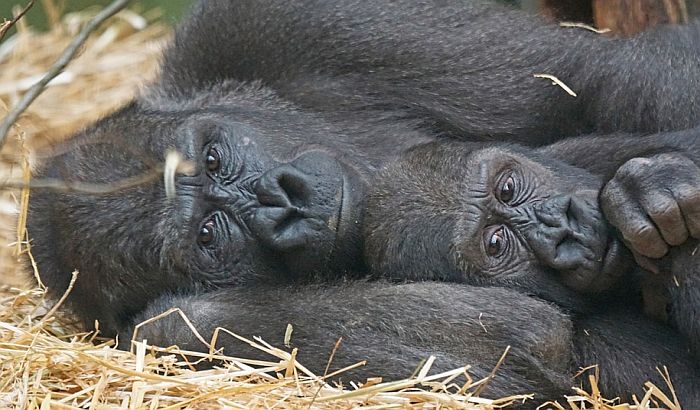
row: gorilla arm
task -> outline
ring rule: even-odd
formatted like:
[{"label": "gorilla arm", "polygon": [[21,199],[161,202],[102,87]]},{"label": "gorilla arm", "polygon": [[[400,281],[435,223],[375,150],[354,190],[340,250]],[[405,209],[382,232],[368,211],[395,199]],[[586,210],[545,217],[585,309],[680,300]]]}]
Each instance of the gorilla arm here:
[{"label": "gorilla arm", "polygon": [[[503,366],[485,392],[491,396],[536,392],[550,398],[567,391],[570,385],[571,347],[571,329],[568,317],[551,305],[505,289],[472,287],[427,282],[399,285],[382,282],[355,282],[337,285],[317,286],[236,288],[188,296],[165,297],[153,303],[134,323],[154,316],[173,306],[181,308],[207,341],[219,325],[247,338],[257,335],[274,346],[282,348],[286,325],[293,324],[291,345],[299,348],[298,361],[318,375],[322,375],[334,344],[342,336],[342,344],[334,356],[330,372],[366,359],[368,364],[338,376],[348,381],[377,376],[393,379],[408,378],[429,355],[437,356],[430,374],[470,365],[469,374],[476,379],[488,376],[508,345],[512,347]],[[207,349],[190,332],[178,315],[170,315],[139,330],[138,339],[165,346],[176,344],[182,348],[197,350]],[[224,353],[232,356],[270,360],[272,357],[228,336],[219,339],[218,347],[224,346]]]},{"label": "gorilla arm", "polygon": [[[490,397],[537,392],[535,405],[545,399],[558,397],[570,391],[576,368],[600,364],[601,387],[607,396],[624,395],[640,389],[647,380],[663,388],[665,384],[656,371],[657,366],[669,366],[674,385],[683,404],[692,408],[700,403],[698,395],[699,376],[684,350],[682,343],[668,328],[650,323],[632,312],[595,315],[576,324],[576,337],[572,338],[571,324],[567,316],[552,305],[507,289],[428,282],[397,285],[384,282],[354,282],[337,285],[246,289],[240,288],[187,296],[165,297],[153,303],[134,323],[152,317],[174,306],[180,307],[207,341],[216,327],[221,326],[247,338],[257,335],[274,346],[282,349],[286,325],[293,324],[291,347],[299,348],[297,360],[317,375],[322,375],[336,341],[342,336],[342,343],[334,356],[329,372],[366,360],[368,364],[337,376],[345,381],[381,376],[387,379],[408,378],[428,355],[436,356],[430,375],[468,365],[470,376],[477,380],[489,374],[507,346],[512,348],[485,392]],[[138,339],[162,346],[176,344],[182,348],[203,351],[207,348],[194,337],[178,315],[171,315],[140,328]],[[262,352],[227,335],[219,338],[217,347],[224,347],[224,353],[236,357],[277,360]]]},{"label": "gorilla arm", "polygon": [[586,374],[600,372],[600,384],[605,394],[628,394],[635,391],[638,397],[643,396],[641,389],[643,383],[650,381],[663,390],[667,392],[666,383],[660,376],[659,371],[667,368],[675,391],[683,408],[695,409],[700,405],[700,374],[697,363],[688,355],[685,341],[663,324],[654,323],[637,312],[623,310],[596,315],[579,317],[574,323],[574,350],[577,364],[583,366],[598,365],[598,369],[589,369]]},{"label": "gorilla arm", "polygon": [[[322,110],[346,104],[356,94],[369,94],[384,106],[407,107],[427,124],[461,137],[489,137],[532,142],[543,142],[588,131],[651,131],[687,128],[700,120],[698,96],[693,85],[700,83],[700,56],[696,49],[700,25],[655,29],[630,40],[611,39],[583,30],[564,29],[518,11],[492,4],[451,0],[439,4],[428,1],[359,2],[355,0],[324,2],[305,0],[283,1],[230,1],[200,1],[190,18],[177,31],[174,44],[166,51],[159,91],[172,97],[185,96],[192,90],[209,88],[225,80],[260,81],[282,93],[285,98]],[[556,76],[578,93],[577,99],[534,75],[542,73]],[[341,92],[336,84],[356,78],[352,86]],[[312,87],[327,87],[324,92],[309,98]]]}]

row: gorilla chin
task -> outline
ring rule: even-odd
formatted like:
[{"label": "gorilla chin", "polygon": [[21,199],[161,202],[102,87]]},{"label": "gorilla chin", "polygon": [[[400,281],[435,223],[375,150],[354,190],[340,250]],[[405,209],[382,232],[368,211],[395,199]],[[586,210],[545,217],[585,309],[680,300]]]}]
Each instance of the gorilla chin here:
[{"label": "gorilla chin", "polygon": [[599,257],[595,259],[594,267],[587,269],[578,269],[571,271],[563,272],[560,276],[564,284],[577,292],[592,293],[602,292],[614,288],[622,277],[633,269],[634,265],[631,260],[629,251],[619,239],[609,234],[607,241],[607,246]]}]

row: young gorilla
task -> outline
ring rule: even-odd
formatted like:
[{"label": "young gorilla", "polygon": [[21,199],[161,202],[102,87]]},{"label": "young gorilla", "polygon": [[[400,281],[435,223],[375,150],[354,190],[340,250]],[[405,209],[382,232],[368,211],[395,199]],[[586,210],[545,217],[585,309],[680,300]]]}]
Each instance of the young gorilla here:
[{"label": "young gorilla", "polygon": [[[379,174],[369,193],[365,216],[366,260],[374,273],[396,278],[420,280],[438,279],[471,284],[513,288],[555,303],[576,313],[588,313],[601,309],[609,311],[615,303],[604,298],[609,293],[618,303],[635,304],[644,281],[652,281],[656,289],[650,296],[661,296],[669,305],[662,308],[671,324],[687,338],[696,357],[700,357],[700,256],[696,256],[700,226],[700,133],[699,129],[649,136],[585,137],[567,140],[534,150],[516,146],[472,144],[452,141],[440,141],[413,148]],[[619,230],[623,239],[644,266],[658,273],[650,277],[639,267],[606,220]],[[610,148],[609,138],[615,138],[615,149]],[[662,258],[658,264],[646,258]]]},{"label": "young gorilla", "polygon": [[[187,313],[205,330],[220,323],[247,335],[283,329],[282,321],[262,324],[236,315],[247,306],[256,306],[256,315],[269,318],[269,306],[239,304],[262,295],[280,297],[279,283],[300,283],[318,276],[362,271],[359,223],[366,189],[377,169],[406,149],[444,135],[476,140],[495,138],[541,145],[563,135],[619,129],[639,130],[682,129],[699,121],[698,96],[691,84],[700,82],[699,25],[654,31],[629,41],[605,38],[583,30],[566,30],[507,9],[478,2],[402,0],[389,2],[334,1],[216,0],[199,2],[166,51],[159,79],[129,105],[81,132],[67,150],[47,163],[37,177],[108,184],[140,176],[175,149],[196,165],[194,174],[176,177],[176,196],[167,199],[162,182],[146,184],[107,194],[34,192],[28,221],[36,257],[45,283],[58,295],[67,287],[73,269],[81,273],[68,301],[89,328],[97,318],[102,331],[110,336],[130,328],[150,302],[154,308],[175,303],[195,308]],[[372,355],[368,337],[384,340],[397,336],[396,344],[420,356],[429,351],[484,369],[494,364],[493,346],[517,345],[523,331],[553,328],[555,334],[568,334],[567,317],[544,303],[512,291],[460,288],[453,290],[454,300],[494,314],[496,324],[513,331],[488,333],[488,343],[454,345],[449,335],[476,338],[474,322],[459,321],[444,300],[433,310],[420,298],[372,296],[379,309],[362,308],[378,325],[354,322],[329,329],[331,336],[314,334],[302,342],[315,347],[345,330],[356,335],[346,348],[356,359]],[[306,321],[316,327],[319,316],[332,325],[350,313],[334,302],[355,298],[364,285],[355,283],[328,288],[325,301],[312,289],[295,289],[296,304],[315,307],[300,312],[291,306],[273,306],[280,319]],[[524,345],[505,385],[532,384],[544,389],[560,376],[561,354],[541,350],[552,342],[536,335]],[[383,285],[388,292],[433,294],[439,300],[446,288],[436,284]],[[416,363],[389,349],[384,369],[387,376],[401,376]],[[421,316],[432,317],[442,312],[455,320],[440,322],[440,331],[410,337]],[[575,99],[532,74],[554,73],[580,94]],[[657,352],[664,362],[682,362],[682,351],[670,340],[670,350]],[[188,337],[186,328],[161,324],[170,340]],[[411,312],[403,327],[393,328],[392,312]],[[538,309],[549,314],[525,322]],[[311,365],[318,368],[326,362],[316,357]],[[661,329],[658,340],[673,339]],[[484,307],[475,300],[494,298]]]}]

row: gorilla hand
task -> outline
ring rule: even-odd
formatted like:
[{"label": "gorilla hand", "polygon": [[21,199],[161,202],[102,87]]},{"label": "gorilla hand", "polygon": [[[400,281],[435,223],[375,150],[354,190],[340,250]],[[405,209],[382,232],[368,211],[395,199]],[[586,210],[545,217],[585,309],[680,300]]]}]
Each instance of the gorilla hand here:
[{"label": "gorilla hand", "polygon": [[619,168],[613,177],[602,190],[600,199],[603,211],[608,221],[620,231],[624,239],[642,265],[648,265],[640,256],[650,258],[660,258],[666,254],[670,246],[682,245],[689,237],[700,238],[700,168],[685,155],[678,153],[664,153],[648,157],[641,157],[630,159]]}]

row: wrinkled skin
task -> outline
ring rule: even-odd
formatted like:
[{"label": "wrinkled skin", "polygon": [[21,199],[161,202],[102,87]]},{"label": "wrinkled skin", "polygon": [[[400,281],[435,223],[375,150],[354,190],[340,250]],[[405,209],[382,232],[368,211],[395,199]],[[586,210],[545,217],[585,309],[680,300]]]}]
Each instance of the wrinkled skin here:
[{"label": "wrinkled skin", "polygon": [[[165,52],[159,78],[127,106],[81,131],[62,154],[48,161],[35,177],[110,184],[147,173],[174,148],[195,165],[193,173],[176,176],[176,197],[167,198],[161,180],[103,195],[41,191],[33,192],[28,224],[43,280],[54,294],[62,294],[74,269],[81,273],[68,302],[88,328],[98,319],[104,335],[126,334],[147,313],[172,304],[192,306],[189,316],[203,330],[221,324],[247,335],[276,330],[286,319],[329,322],[328,335],[350,334],[363,326],[335,324],[348,312],[331,309],[359,292],[357,283],[330,286],[323,301],[302,285],[315,280],[365,274],[360,231],[365,194],[377,171],[408,148],[442,138],[511,141],[540,146],[566,135],[617,130],[644,131],[682,129],[697,122],[697,92],[688,85],[700,80],[700,58],[697,54],[698,25],[656,30],[629,41],[610,39],[582,30],[566,30],[508,9],[478,2],[404,0],[389,2],[333,1],[201,1],[177,31],[172,44]],[[535,355],[530,347],[522,350],[523,358],[501,386],[537,386],[548,392],[568,390],[571,368],[611,352],[592,343],[589,356],[557,350],[574,342],[567,338],[552,351]],[[512,290],[484,306],[505,328],[522,329],[525,321],[530,329],[560,328],[554,333],[567,335],[567,322],[524,314],[504,316],[502,312],[550,305]],[[447,358],[454,347],[453,333],[470,340],[473,329],[448,321],[416,340],[399,331],[396,344],[420,357],[429,351]],[[396,311],[419,318],[450,310],[446,300],[436,307],[425,306],[424,298],[378,297],[371,317],[385,325]],[[488,341],[444,360],[445,367],[468,362],[483,370],[493,365],[493,347],[517,343],[516,331],[487,334]],[[262,317],[273,306],[281,321],[242,320],[236,313],[244,310],[243,296],[278,295],[284,285],[294,286],[295,305],[256,305]],[[353,338],[347,345],[349,361],[373,355],[369,336],[388,339],[396,336],[388,324]],[[648,347],[664,363],[684,363],[684,353],[670,333],[657,329],[659,344]],[[388,377],[400,377],[415,364],[389,349],[388,357],[376,355]],[[154,342],[165,343],[189,338],[186,328],[165,323],[152,329]],[[631,390],[649,375],[648,369],[631,365],[629,383],[609,384],[611,391]],[[580,94],[577,99],[533,76],[537,73],[555,73]],[[486,291],[463,286],[450,298],[469,305]],[[443,298],[443,288],[423,284],[388,288],[399,293],[422,285],[435,298]],[[299,341],[301,347],[325,345],[328,336],[315,334]],[[552,342],[542,335],[531,344],[548,346]],[[316,369],[326,361],[314,356],[310,365]],[[613,350],[625,357],[622,340]],[[563,371],[561,356],[570,356]],[[315,307],[298,311],[296,305]]]}]

